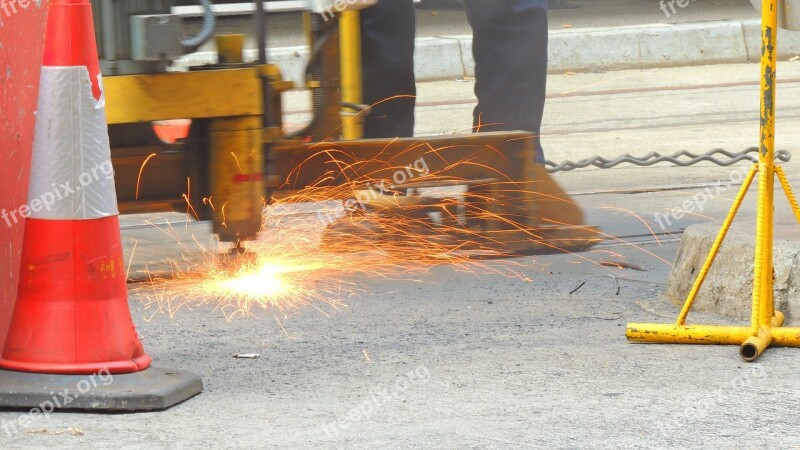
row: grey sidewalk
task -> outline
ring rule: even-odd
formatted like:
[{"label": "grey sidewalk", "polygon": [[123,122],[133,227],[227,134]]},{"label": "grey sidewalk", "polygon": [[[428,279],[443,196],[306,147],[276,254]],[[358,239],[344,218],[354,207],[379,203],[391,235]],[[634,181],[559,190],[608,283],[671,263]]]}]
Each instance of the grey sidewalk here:
[{"label": "grey sidewalk", "polygon": [[[552,31],[550,35],[550,72],[557,73],[572,71],[584,72],[657,67],[671,67],[710,64],[756,62],[760,57],[760,26],[758,20],[730,20],[672,25],[659,23],[606,28],[567,29]],[[474,74],[474,63],[471,53],[471,35],[428,37],[417,38],[416,71],[418,81],[468,78]],[[285,77],[300,83],[307,59],[307,49],[303,46],[270,49],[270,60],[280,66]],[[782,32],[779,52],[781,59],[788,59],[800,54],[800,32]],[[183,58],[176,66],[192,65],[217,62],[214,52],[200,52]],[[255,57],[255,50],[247,49],[246,58],[252,61]]]},{"label": "grey sidewalk", "polygon": [[[758,15],[748,0],[694,0],[685,8],[676,8],[676,13],[668,16],[660,9],[659,0],[564,0],[569,4],[579,8],[567,9],[550,9],[549,14],[549,30],[630,26],[657,23],[671,24],[694,23],[713,21],[758,19]],[[418,8],[416,20],[416,30],[418,38],[467,35],[471,32],[464,10],[452,9],[435,10]],[[301,13],[268,13],[269,46],[276,48],[301,46],[306,43]],[[246,45],[251,48],[255,47],[252,17],[246,14],[218,17],[217,33],[244,33],[247,37]],[[202,25],[198,18],[185,17],[188,32],[194,32]],[[246,9],[244,4],[240,4],[238,9]]]},{"label": "grey sidewalk", "polygon": [[[760,56],[760,27],[756,12],[747,1],[718,1],[712,7],[706,2],[691,3],[668,18],[659,8],[657,2],[615,0],[611,1],[577,2],[582,8],[551,11],[550,56],[550,71],[556,73],[572,71],[584,72],[638,68],[667,67],[708,64],[756,62]],[[473,76],[474,64],[471,54],[471,38],[462,11],[438,11],[420,10],[416,62],[417,80],[422,81],[463,78]],[[281,21],[274,17],[272,40],[284,44],[296,44],[270,48],[270,59],[281,67],[286,78],[301,82],[308,51],[296,37],[299,25],[286,18]],[[788,59],[800,53],[800,32],[783,32],[780,37],[780,57]],[[216,62],[212,49],[184,58],[177,66]],[[242,18],[221,25],[221,31],[248,32]],[[246,57],[255,59],[255,49],[248,49]],[[611,23],[624,24],[609,27]]]}]

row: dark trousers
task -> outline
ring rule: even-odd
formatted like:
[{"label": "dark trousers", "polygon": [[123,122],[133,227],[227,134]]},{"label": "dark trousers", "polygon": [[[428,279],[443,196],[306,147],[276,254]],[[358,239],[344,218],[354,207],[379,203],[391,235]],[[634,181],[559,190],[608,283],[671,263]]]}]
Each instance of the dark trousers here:
[{"label": "dark trousers", "polygon": [[363,99],[366,104],[374,106],[366,118],[364,126],[366,138],[401,137],[413,137],[414,125],[414,110],[416,102],[416,90],[414,74],[415,12],[412,0],[382,0],[376,5],[361,12],[362,40]]},{"label": "dark trousers", "polygon": [[[474,127],[478,132],[522,130],[540,134],[546,91],[548,31],[547,11],[543,7],[516,11],[511,0],[464,0],[468,20],[473,30],[473,54],[476,65],[475,72],[475,92],[478,102],[474,112]],[[537,139],[536,161],[543,164],[544,158],[541,142]]]},{"label": "dark trousers", "polygon": [[[548,28],[546,7],[535,7],[537,1],[526,1],[535,6],[521,6],[521,0],[464,0],[468,20],[473,30],[473,54],[476,64],[476,79],[475,92],[478,102],[474,112],[475,132],[504,131],[527,131],[540,134],[546,89]],[[415,19],[412,0],[380,0],[378,4],[362,11],[362,36],[364,101],[370,104],[386,100],[375,108],[366,121],[366,137],[404,137],[413,135],[415,101],[411,99],[385,100],[399,95],[415,93],[413,56]],[[544,159],[541,145],[537,138],[536,161],[542,163]]]}]

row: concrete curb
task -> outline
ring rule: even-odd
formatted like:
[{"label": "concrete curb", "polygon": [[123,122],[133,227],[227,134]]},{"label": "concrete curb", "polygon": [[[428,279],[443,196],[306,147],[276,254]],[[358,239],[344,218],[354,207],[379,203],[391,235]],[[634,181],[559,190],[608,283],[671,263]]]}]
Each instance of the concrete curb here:
[{"label": "concrete curb", "polygon": [[[760,23],[756,20],[742,21],[722,21],[680,24],[653,24],[608,28],[590,28],[557,30],[550,33],[550,72],[613,70],[711,64],[757,62],[760,58]],[[474,75],[474,63],[471,52],[472,36],[418,38],[415,58],[417,81],[426,81],[469,77]],[[307,52],[306,47],[284,47],[270,50],[270,60],[281,67],[285,78],[302,82]],[[779,56],[785,60],[800,53],[800,32],[782,31]],[[214,52],[201,52],[183,58],[175,64],[178,69],[191,65],[217,62]],[[255,60],[255,50],[246,50],[246,60]]]}]

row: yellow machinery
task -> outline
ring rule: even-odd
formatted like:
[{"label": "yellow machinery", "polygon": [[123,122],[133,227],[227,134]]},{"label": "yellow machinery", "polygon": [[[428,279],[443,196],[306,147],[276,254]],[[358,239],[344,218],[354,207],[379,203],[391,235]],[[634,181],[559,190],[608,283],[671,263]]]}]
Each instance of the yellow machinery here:
[{"label": "yellow machinery", "polygon": [[[365,140],[361,138],[360,77],[359,22],[357,10],[348,9],[335,13],[306,13],[311,49],[306,79],[313,96],[313,118],[304,130],[289,136],[282,131],[281,93],[293,88],[293,83],[283,80],[278,67],[266,63],[263,22],[259,29],[259,60],[255,63],[243,63],[241,35],[216,36],[219,63],[191,68],[187,73],[148,69],[160,61],[107,61],[111,50],[121,47],[114,33],[100,44],[106,51],[104,79],[110,136],[121,212],[189,211],[200,219],[213,219],[214,231],[223,241],[240,243],[255,238],[261,228],[264,206],[273,199],[324,182],[331,186],[346,186],[351,180],[341,161],[376,180],[391,180],[394,172],[423,156],[439,181],[450,179],[479,193],[486,210],[512,219],[517,226],[509,226],[498,220],[471,224],[502,251],[519,252],[586,247],[597,241],[597,230],[584,226],[582,212],[544,170],[533,162],[536,137],[528,133],[491,133],[419,139]],[[129,44],[136,51],[116,53],[127,59],[134,54],[169,54],[175,46],[153,43],[153,36],[165,36],[171,20],[168,14],[155,21],[141,11],[118,11],[119,4],[98,0],[101,20],[98,29],[110,28],[102,20],[141,22]],[[164,144],[152,131],[152,122],[175,119],[192,119],[188,138],[175,144]],[[163,9],[164,0],[143,0]],[[487,202],[487,193],[504,201]],[[355,1],[346,4],[364,6],[371,2]]]},{"label": "yellow machinery", "polygon": [[[774,184],[776,176],[784,189],[795,215],[800,223],[800,206],[791,190],[782,167],[775,165],[775,121],[776,75],[778,51],[778,0],[762,0],[762,34],[760,152],[759,161],[751,170],[740,190],[705,263],[701,269],[675,324],[628,324],[627,335],[629,340],[639,342],[695,344],[717,344],[740,345],[740,356],[747,361],[755,361],[769,345],[800,347],[800,328],[783,327],[784,314],[774,309],[773,236],[774,212]],[[698,293],[741,205],[746,194],[757,174],[759,178],[755,251],[754,278],[750,326],[687,325],[686,320]]]}]

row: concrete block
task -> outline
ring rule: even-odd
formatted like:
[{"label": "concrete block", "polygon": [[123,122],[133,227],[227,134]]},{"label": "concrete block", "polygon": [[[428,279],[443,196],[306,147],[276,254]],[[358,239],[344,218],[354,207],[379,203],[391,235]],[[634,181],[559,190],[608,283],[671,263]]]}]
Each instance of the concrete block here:
[{"label": "concrete block", "polygon": [[[753,280],[754,252],[754,233],[752,223],[745,226],[733,226],[699,294],[693,310],[711,311],[734,318],[744,320],[750,318]],[[775,231],[774,260],[775,286],[774,293],[776,307],[788,315],[800,314],[800,228],[795,224],[777,226]],[[684,233],[678,253],[670,274],[667,289],[667,297],[677,305],[682,305],[706,258],[720,228],[719,222],[689,226]]]}]

